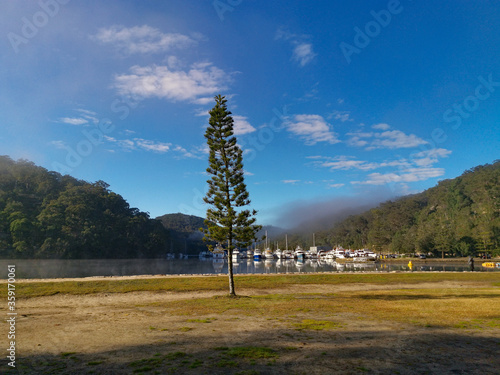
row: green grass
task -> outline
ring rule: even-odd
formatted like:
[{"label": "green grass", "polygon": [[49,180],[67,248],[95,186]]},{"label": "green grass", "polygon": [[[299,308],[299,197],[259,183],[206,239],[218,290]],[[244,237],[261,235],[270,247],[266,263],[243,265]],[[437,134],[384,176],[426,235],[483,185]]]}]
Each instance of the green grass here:
[{"label": "green grass", "polygon": [[279,357],[276,351],[270,348],[264,347],[257,347],[249,346],[247,347],[234,347],[227,350],[227,355],[236,358],[253,359],[272,358]]},{"label": "green grass", "polygon": [[296,327],[297,330],[314,330],[318,331],[323,330],[332,330],[340,328],[343,326],[341,323],[331,321],[319,320],[305,319],[300,323],[296,323],[292,324]]},{"label": "green grass", "polygon": [[[23,298],[46,296],[60,294],[83,295],[101,293],[122,293],[142,291],[159,292],[165,291],[174,292],[184,292],[208,290],[217,291],[227,291],[227,278],[223,276],[207,276],[205,277],[178,277],[120,280],[93,280],[71,281],[37,282],[28,282],[18,281],[16,295]],[[261,290],[286,287],[288,285],[328,284],[333,285],[362,283],[379,284],[415,284],[429,282],[451,281],[470,282],[496,283],[500,284],[500,273],[439,273],[423,272],[419,273],[328,274],[278,275],[267,275],[235,276],[235,282],[237,290],[247,288]]]}]

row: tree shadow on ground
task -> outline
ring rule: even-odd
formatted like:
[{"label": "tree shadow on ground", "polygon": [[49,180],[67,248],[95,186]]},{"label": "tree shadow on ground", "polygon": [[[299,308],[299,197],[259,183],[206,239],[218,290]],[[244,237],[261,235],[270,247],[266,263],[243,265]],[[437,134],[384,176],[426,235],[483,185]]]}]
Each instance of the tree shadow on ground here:
[{"label": "tree shadow on ground", "polygon": [[[159,332],[155,342],[147,345],[130,346],[89,354],[74,352],[54,354],[40,354],[27,357],[20,356],[16,360],[16,369],[8,370],[4,374],[72,374],[236,374],[240,375],[273,374],[308,374],[421,374],[425,373],[448,374],[498,374],[500,363],[498,352],[500,341],[498,337],[489,337],[476,331],[455,331],[420,327],[396,328],[392,331],[339,329],[314,331],[271,327],[254,330],[246,330],[242,328],[232,332],[200,335],[194,331],[175,334],[168,332]],[[231,350],[235,347],[244,349]]]}]

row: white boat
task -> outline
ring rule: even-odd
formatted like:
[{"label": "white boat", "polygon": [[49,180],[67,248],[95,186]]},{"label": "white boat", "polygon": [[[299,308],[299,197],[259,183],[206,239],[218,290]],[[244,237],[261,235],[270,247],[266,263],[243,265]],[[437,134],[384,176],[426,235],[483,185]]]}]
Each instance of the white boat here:
[{"label": "white boat", "polygon": [[284,258],[283,253],[280,249],[278,249],[275,251],[275,255],[277,259],[282,259]]},{"label": "white boat", "polygon": [[220,245],[217,245],[215,249],[212,252],[214,260],[215,259],[224,259],[225,255],[225,253],[223,249]]},{"label": "white boat", "polygon": [[251,259],[253,258],[253,254],[254,254],[252,250],[250,249],[248,249],[246,253],[246,255],[247,259]]},{"label": "white boat", "polygon": [[238,261],[240,257],[240,253],[238,249],[236,247],[232,252],[232,260],[237,261]]},{"label": "white boat", "polygon": [[266,248],[264,251],[264,258],[269,260],[274,259],[274,255],[271,249],[270,248]]},{"label": "white boat", "polygon": [[262,257],[262,254],[260,249],[255,249],[253,253],[253,259],[257,261],[260,261]]},{"label": "white boat", "polygon": [[294,252],[294,258],[298,259],[296,260],[302,260],[302,262],[305,258],[305,253],[300,246],[297,246],[296,250]]}]

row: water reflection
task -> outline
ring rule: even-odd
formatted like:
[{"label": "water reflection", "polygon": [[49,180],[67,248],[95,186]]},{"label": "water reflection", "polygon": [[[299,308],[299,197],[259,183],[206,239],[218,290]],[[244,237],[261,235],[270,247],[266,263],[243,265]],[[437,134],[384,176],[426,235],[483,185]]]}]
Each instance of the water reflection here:
[{"label": "water reflection", "polygon": [[[75,278],[95,276],[122,276],[145,275],[186,274],[214,274],[227,273],[227,259],[204,259],[192,258],[190,259],[155,259],[101,260],[0,260],[0,277],[4,279],[7,277],[7,265],[16,264],[16,275],[17,279],[26,278]],[[377,262],[355,263],[337,263],[332,260],[312,260],[298,261],[289,259],[277,260],[271,260],[267,259],[258,261],[251,259],[244,259],[233,262],[233,270],[234,274],[275,273],[341,272],[352,272],[375,271],[383,272],[400,271],[409,271],[407,264],[397,264]],[[428,262],[422,264],[416,263],[413,267],[413,271],[470,271],[466,261],[462,263]],[[477,265],[476,272],[499,272],[500,268],[488,268]]]}]

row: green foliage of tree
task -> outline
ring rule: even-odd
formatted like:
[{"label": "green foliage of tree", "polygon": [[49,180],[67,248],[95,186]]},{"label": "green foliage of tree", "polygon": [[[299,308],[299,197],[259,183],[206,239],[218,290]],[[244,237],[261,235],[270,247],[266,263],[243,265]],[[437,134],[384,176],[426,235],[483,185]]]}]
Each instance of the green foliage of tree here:
[{"label": "green foliage of tree", "polygon": [[242,151],[237,144],[233,129],[233,118],[227,108],[225,97],[219,95],[215,97],[216,104],[210,112],[209,125],[205,133],[209,150],[209,166],[206,172],[212,177],[207,181],[209,189],[203,201],[211,206],[207,209],[207,218],[205,222],[206,227],[203,231],[207,240],[217,242],[227,248],[228,255],[229,294],[235,295],[232,265],[232,253],[235,246],[244,247],[249,246],[255,238],[260,226],[254,225],[256,210],[237,210],[250,204],[249,194],[244,183],[244,176]]},{"label": "green foliage of tree", "polygon": [[109,185],[102,181],[88,183],[69,176],[63,176],[55,172],[50,172],[27,161],[21,160],[16,162],[5,156],[0,156],[0,257],[48,258],[119,258],[154,257],[163,255],[166,247],[167,233],[159,221],[150,219],[148,214],[133,208],[119,195],[109,190]]}]

